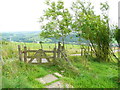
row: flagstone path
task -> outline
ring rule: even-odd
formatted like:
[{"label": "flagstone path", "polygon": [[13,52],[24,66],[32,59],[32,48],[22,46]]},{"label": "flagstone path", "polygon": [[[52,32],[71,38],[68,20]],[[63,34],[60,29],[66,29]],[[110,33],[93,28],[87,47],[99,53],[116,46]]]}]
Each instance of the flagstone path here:
[{"label": "flagstone path", "polygon": [[64,77],[62,75],[56,72],[56,73],[53,74],[49,74],[41,78],[37,78],[36,80],[37,80],[41,83],[45,85],[46,88],[72,88],[74,87],[66,83],[64,83],[60,80],[59,79],[60,77]]}]

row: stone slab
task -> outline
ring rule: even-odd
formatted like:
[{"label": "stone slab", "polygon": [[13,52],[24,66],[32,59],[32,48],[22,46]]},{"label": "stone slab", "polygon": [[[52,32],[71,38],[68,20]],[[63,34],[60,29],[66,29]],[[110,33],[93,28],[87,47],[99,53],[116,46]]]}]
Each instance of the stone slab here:
[{"label": "stone slab", "polygon": [[56,72],[56,73],[53,74],[57,76],[59,77],[62,77],[62,75]]},{"label": "stone slab", "polygon": [[46,75],[46,76],[42,78],[38,78],[37,80],[42,83],[44,84],[49,83],[58,79],[58,78],[51,74],[50,74]]},{"label": "stone slab", "polygon": [[50,85],[46,86],[46,88],[74,88],[70,85],[68,84],[64,84],[60,81],[56,81],[58,82],[53,83]]},{"label": "stone slab", "polygon": [[63,88],[63,86],[61,82],[60,81],[56,81],[58,82],[53,83],[50,85],[46,86],[46,88]]}]

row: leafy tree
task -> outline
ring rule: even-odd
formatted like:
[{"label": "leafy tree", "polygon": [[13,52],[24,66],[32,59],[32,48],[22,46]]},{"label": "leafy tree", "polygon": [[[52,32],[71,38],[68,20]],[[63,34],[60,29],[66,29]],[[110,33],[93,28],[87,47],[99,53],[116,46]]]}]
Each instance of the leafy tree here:
[{"label": "leafy tree", "polygon": [[70,34],[71,30],[70,26],[72,17],[68,9],[64,7],[64,2],[60,1],[54,2],[56,1],[46,1],[46,3],[48,6],[48,8],[44,11],[44,15],[39,19],[41,19],[40,21],[42,24],[42,31],[40,35],[41,36],[46,37],[44,38],[54,37],[58,39],[60,39],[61,36],[62,38],[63,44],[64,46],[64,40],[66,36]]},{"label": "leafy tree", "polygon": [[115,38],[119,46],[120,49],[120,29],[116,28],[115,33]]},{"label": "leafy tree", "polygon": [[[115,34],[114,35],[119,47],[118,49],[119,51],[120,49],[120,29],[117,28],[119,27],[116,27],[115,32]],[[120,61],[120,52],[118,51],[118,61]]]},{"label": "leafy tree", "polygon": [[109,7],[107,3],[101,3],[101,9],[103,13],[102,14],[102,18],[100,15],[96,15],[94,12],[93,8],[94,8],[91,4],[90,2],[83,2],[79,0],[76,1],[78,2],[74,2],[71,9],[72,9],[75,14],[74,15],[75,19],[74,17],[73,22],[72,29],[73,27],[74,31],[78,33],[78,36],[80,36],[90,41],[91,45],[93,48],[96,55],[98,59],[98,60],[103,61],[107,61],[109,60],[110,50],[109,44],[111,40],[109,30],[109,25],[108,21],[109,21],[107,14],[107,11]]}]

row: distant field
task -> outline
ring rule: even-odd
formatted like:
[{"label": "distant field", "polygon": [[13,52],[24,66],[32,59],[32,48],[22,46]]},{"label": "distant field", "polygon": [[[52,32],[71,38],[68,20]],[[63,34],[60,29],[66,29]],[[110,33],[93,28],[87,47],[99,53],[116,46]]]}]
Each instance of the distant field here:
[{"label": "distant field", "polygon": [[[24,43],[14,42],[10,42],[7,44],[3,44],[2,47],[2,54],[3,58],[7,58],[18,57],[17,54],[18,56],[18,45],[21,45],[22,51],[24,48],[24,46],[27,46],[27,49],[33,50],[37,50],[42,48],[41,47],[39,43]],[[66,44],[65,43],[65,48],[68,55],[71,54],[79,54],[81,49],[81,47],[85,46],[83,47],[85,48],[89,48],[87,46],[81,45]],[[53,43],[43,43],[42,46],[43,46],[43,50],[53,50],[55,46],[55,44]],[[56,47],[58,47],[58,44],[56,44]],[[119,49],[117,48],[112,48],[115,49]],[[117,56],[117,51],[116,54]]]},{"label": "distant field", "polygon": [[[3,58],[9,58],[16,57],[17,54],[18,56],[18,45],[21,45],[22,51],[24,48],[24,46],[27,46],[27,49],[34,50],[42,49],[41,48],[40,44],[34,43],[21,43],[15,42],[11,42],[7,44],[3,44],[2,47],[2,52]],[[81,46],[77,45],[66,44],[65,47],[69,54],[70,53],[76,53],[76,51],[79,52],[80,48],[80,47]],[[53,50],[55,46],[55,44],[51,43],[45,43],[47,44],[42,44],[44,50]],[[57,48],[57,43],[56,46]]]}]

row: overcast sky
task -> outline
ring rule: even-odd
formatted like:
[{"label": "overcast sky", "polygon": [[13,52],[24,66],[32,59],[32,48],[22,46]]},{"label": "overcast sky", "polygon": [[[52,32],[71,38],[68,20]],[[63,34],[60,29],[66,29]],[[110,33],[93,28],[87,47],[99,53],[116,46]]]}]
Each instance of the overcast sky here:
[{"label": "overcast sky", "polygon": [[[38,21],[39,21],[39,17],[42,15],[43,11],[46,7],[45,3],[44,5],[45,0],[0,0],[0,32],[5,32],[22,31],[40,31],[40,25]],[[108,2],[110,6],[109,15],[110,19],[110,23],[115,24],[119,23],[118,22],[118,1],[120,1],[120,0],[108,0],[108,1]],[[94,0],[90,0],[95,7],[95,12],[99,14],[100,13],[99,8],[100,1],[101,2],[107,1],[107,0]],[[72,1],[76,1],[74,0],[63,0],[65,3],[65,7],[70,7],[72,2]],[[57,0],[53,0],[55,1]]]}]

